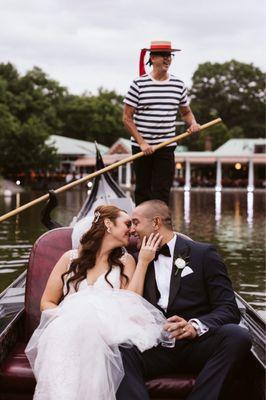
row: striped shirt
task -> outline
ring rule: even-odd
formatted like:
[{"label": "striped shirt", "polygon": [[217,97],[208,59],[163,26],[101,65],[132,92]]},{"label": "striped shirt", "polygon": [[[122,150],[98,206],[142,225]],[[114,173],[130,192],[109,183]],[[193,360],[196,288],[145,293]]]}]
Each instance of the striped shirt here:
[{"label": "striped shirt", "polygon": [[[158,144],[175,136],[176,132],[176,119],[179,105],[188,107],[187,90],[183,82],[171,74],[167,80],[161,81],[156,80],[147,74],[138,78],[133,81],[125,98],[124,103],[135,108],[134,117],[134,122],[138,131],[147,143],[154,145]],[[132,136],[131,141],[133,146],[140,147]],[[170,145],[175,146],[176,142]]]}]

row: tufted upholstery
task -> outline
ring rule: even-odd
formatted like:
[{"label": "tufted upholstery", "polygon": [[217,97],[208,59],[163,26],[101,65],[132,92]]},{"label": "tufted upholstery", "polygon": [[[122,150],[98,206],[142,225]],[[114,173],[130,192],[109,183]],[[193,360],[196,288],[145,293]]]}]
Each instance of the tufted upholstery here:
[{"label": "tufted upholstery", "polygon": [[[0,376],[0,400],[31,400],[33,395],[35,384],[35,380],[24,352],[26,344],[33,331],[37,327],[40,317],[40,311],[39,306],[41,297],[50,273],[56,262],[64,252],[71,248],[71,228],[58,228],[47,232],[38,239],[33,247],[30,258],[27,274],[27,279],[25,301],[25,317],[24,336],[23,341],[17,343],[1,367]],[[161,377],[147,381],[147,385],[151,399],[170,400],[174,399],[177,400],[185,399],[188,394],[191,390],[194,384],[194,377],[190,375],[183,375],[180,374]],[[130,249],[130,251],[134,251],[134,242]]]}]

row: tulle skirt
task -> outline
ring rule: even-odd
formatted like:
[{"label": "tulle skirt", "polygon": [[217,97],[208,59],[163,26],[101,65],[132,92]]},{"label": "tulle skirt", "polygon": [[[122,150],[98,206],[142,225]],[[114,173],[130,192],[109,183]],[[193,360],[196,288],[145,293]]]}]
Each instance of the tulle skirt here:
[{"label": "tulle skirt", "polygon": [[57,308],[43,311],[40,324],[29,341],[26,352],[37,381],[34,400],[115,400],[115,394],[124,375],[123,366],[119,346],[136,346],[142,352],[154,346],[158,345],[165,320],[163,314],[140,296],[128,290],[95,288],[91,286],[86,289],[67,296]]}]

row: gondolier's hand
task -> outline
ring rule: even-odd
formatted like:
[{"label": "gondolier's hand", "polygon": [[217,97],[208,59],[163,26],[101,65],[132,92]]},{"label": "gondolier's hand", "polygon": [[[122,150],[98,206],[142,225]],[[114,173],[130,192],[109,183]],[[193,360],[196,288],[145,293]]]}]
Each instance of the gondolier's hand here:
[{"label": "gondolier's hand", "polygon": [[175,315],[167,319],[168,323],[165,324],[164,329],[169,332],[171,332],[171,337],[173,337],[177,340],[186,339],[194,339],[198,336],[196,330],[192,325],[192,324],[187,321],[179,316]]},{"label": "gondolier's hand", "polygon": [[146,141],[144,141],[140,144],[141,152],[142,150],[145,155],[149,155],[153,153],[154,151],[153,146],[149,145]]},{"label": "gondolier's hand", "polygon": [[200,124],[196,123],[192,123],[187,130],[190,133],[195,133],[199,131],[200,131],[201,127]]},{"label": "gondolier's hand", "polygon": [[157,250],[162,239],[162,236],[158,233],[156,234],[152,233],[149,237],[148,239],[144,236],[138,258],[140,262],[146,265],[148,265],[154,258]]}]

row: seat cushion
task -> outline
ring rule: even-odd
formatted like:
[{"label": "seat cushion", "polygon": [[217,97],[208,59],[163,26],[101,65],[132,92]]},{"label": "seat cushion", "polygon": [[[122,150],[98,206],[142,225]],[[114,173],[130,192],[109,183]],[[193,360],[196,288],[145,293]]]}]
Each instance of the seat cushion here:
[{"label": "seat cushion", "polygon": [[[21,398],[21,399],[28,395],[29,400],[34,392],[36,382],[31,368],[24,352],[27,343],[18,343],[14,348],[3,364],[0,373],[0,390],[2,397],[4,393],[11,395],[10,399]],[[193,375],[173,374],[149,380],[146,382],[150,395],[150,399],[171,399],[180,400],[185,398],[192,389],[196,378]],[[9,399],[9,397],[3,397],[5,399]]]},{"label": "seat cushion", "polygon": [[7,358],[4,362],[1,367],[0,376],[0,392],[5,393],[29,393],[33,394],[36,382],[32,371],[27,358],[24,352],[26,345],[25,343],[17,343]]},{"label": "seat cushion", "polygon": [[157,378],[151,379],[146,382],[151,399],[173,399],[177,400],[181,399],[185,399],[192,390],[195,383],[195,376],[188,374],[170,374],[172,375],[167,375]]}]

